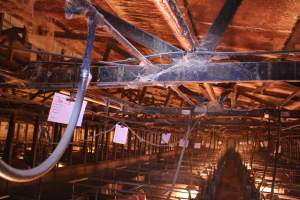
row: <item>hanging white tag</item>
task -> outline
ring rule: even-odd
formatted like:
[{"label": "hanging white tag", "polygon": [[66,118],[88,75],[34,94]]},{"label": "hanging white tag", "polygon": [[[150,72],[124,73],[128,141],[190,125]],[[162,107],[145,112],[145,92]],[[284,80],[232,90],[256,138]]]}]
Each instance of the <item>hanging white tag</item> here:
[{"label": "hanging white tag", "polygon": [[117,124],[115,128],[115,131],[113,141],[115,143],[122,144],[126,144],[127,142],[128,131],[128,127],[123,127]]},{"label": "hanging white tag", "polygon": [[180,138],[179,145],[180,147],[184,147],[184,145],[186,149],[187,148],[189,143],[189,140],[185,140],[183,137],[181,140]]},{"label": "hanging white tag", "polygon": [[281,153],[281,149],[282,149],[280,144],[278,151],[278,153]]},{"label": "hanging white tag", "polygon": [[86,89],[87,89],[89,85],[91,80],[92,80],[92,75],[93,74],[89,73],[88,80],[86,85]]},{"label": "hanging white tag", "polygon": [[210,147],[210,143],[205,143],[205,147],[208,148]]},{"label": "hanging white tag", "polygon": [[194,148],[196,149],[200,149],[201,147],[201,143],[194,143]]},{"label": "hanging white tag", "polygon": [[163,133],[161,137],[161,144],[168,144],[171,136],[171,133]]},{"label": "hanging white tag", "polygon": [[[281,151],[281,144],[278,148],[278,152],[280,155]],[[276,154],[276,148],[275,148],[273,153]]]},{"label": "hanging white tag", "polygon": [[[75,102],[67,100],[71,97],[59,93],[55,93],[53,99],[49,113],[48,117],[48,121],[53,122],[65,124],[68,124],[70,119]],[[83,101],[83,102],[80,114],[77,122],[77,126],[81,126],[83,118],[83,117],[87,103],[87,101]]]},{"label": "hanging white tag", "polygon": [[261,149],[262,148],[264,147],[264,143],[262,142],[260,142]]}]

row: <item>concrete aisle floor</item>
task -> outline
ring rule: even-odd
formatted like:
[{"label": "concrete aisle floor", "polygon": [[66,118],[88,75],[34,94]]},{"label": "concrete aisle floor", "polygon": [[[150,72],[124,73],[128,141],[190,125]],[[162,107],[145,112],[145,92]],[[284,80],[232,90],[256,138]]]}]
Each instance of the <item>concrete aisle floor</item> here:
[{"label": "concrete aisle floor", "polygon": [[238,170],[236,160],[229,159],[226,164],[224,170],[224,172],[222,176],[220,181],[220,185],[217,187],[216,194],[216,200],[244,200],[243,193],[241,186],[241,182],[238,174]]}]

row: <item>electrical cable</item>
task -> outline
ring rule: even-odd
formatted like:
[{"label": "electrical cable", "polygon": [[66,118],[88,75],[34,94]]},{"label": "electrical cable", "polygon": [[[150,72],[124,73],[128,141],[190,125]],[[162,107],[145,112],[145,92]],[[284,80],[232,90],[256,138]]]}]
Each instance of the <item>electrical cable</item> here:
[{"label": "electrical cable", "polygon": [[[90,138],[93,138],[99,136],[104,135],[112,131],[115,127],[115,124],[114,126],[107,130],[103,132],[98,133],[85,140],[78,140],[74,142],[69,143],[72,144],[74,144],[82,142],[89,142]],[[51,145],[58,144],[56,142],[52,142]]]},{"label": "electrical cable", "polygon": [[69,123],[64,134],[59,143],[52,154],[44,161],[39,165],[33,168],[24,170],[15,168],[7,164],[2,160],[0,160],[0,177],[10,181],[19,182],[27,182],[35,180],[44,175],[52,169],[60,159],[64,153],[70,142],[73,135],[73,132],[79,117],[83,101],[88,84],[88,80],[90,72],[91,57],[96,28],[96,21],[94,20],[94,16],[90,16],[88,22],[88,35],[86,47],[82,65],[80,80],[78,86],[78,91],[76,97],[75,105],[74,105]]}]

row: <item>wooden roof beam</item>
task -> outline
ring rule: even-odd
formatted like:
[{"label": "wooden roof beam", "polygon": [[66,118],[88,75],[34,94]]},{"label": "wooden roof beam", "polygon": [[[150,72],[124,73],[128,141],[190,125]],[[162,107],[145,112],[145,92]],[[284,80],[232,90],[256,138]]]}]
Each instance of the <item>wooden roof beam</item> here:
[{"label": "wooden roof beam", "polygon": [[[198,101],[197,102],[200,104],[203,103],[207,101],[207,98],[206,97],[202,97],[198,92],[195,92],[191,90],[183,85],[182,85],[178,87],[180,90],[194,99]],[[203,88],[199,86],[200,91],[204,91],[204,89]]]},{"label": "wooden roof beam", "polygon": [[210,101],[216,102],[217,100],[215,93],[212,86],[210,85],[212,84],[207,83],[203,83],[203,85],[207,92],[209,97]]},{"label": "wooden roof beam", "polygon": [[258,102],[262,104],[273,108],[277,107],[278,106],[274,103],[270,101],[265,100],[256,96],[254,95],[256,94],[251,94],[247,92],[239,94],[243,96],[244,96],[254,101]]},{"label": "wooden roof beam", "polygon": [[189,96],[188,96],[184,93],[176,86],[170,86],[171,89],[178,94],[178,96],[184,100],[186,102],[192,106],[196,105],[195,104],[190,98]]},{"label": "wooden roof beam", "polygon": [[193,36],[188,26],[180,12],[175,0],[163,0],[157,1],[159,0],[154,0],[155,3],[158,8],[165,19],[169,26],[172,30],[174,34],[174,35],[179,42],[180,44],[185,50],[190,51],[194,50],[196,46],[194,40],[193,41]]},{"label": "wooden roof beam", "polygon": [[238,88],[236,84],[233,88],[233,90],[230,97],[231,103],[231,108],[235,108],[237,104],[237,100],[239,95],[238,90]]},{"label": "wooden roof beam", "polygon": [[[187,51],[191,51],[195,49],[196,47],[195,40],[194,42],[195,35],[192,35],[192,33],[189,28],[188,24],[185,21],[177,5],[175,0],[166,0],[160,1],[154,0],[155,3],[158,8],[165,19],[169,26],[172,30],[174,34],[174,35],[179,42],[182,47]],[[191,100],[189,96],[181,91],[178,87],[179,86],[171,86],[172,90],[176,92],[184,101],[191,105],[195,105],[195,103]]]},{"label": "wooden roof beam", "polygon": [[172,90],[170,89],[168,89],[168,92],[166,98],[164,102],[164,105],[166,108],[169,104],[172,93]]},{"label": "wooden roof beam", "polygon": [[147,87],[144,87],[140,90],[142,91],[139,91],[138,95],[139,93],[138,98],[138,102],[140,105],[143,101],[147,91]]},{"label": "wooden roof beam", "polygon": [[280,107],[281,107],[287,104],[296,96],[300,94],[300,90],[297,90],[295,91],[283,101],[280,105]]}]

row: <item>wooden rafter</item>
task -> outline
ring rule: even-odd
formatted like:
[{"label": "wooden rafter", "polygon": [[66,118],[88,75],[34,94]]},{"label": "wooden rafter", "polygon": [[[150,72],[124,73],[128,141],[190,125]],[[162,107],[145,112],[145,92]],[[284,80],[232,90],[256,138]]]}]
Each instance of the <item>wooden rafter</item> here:
[{"label": "wooden rafter", "polygon": [[189,97],[184,93],[176,86],[171,86],[171,89],[178,94],[179,97],[183,99],[181,100],[183,100],[189,104],[193,106],[194,105],[196,104],[189,98],[191,97]]},{"label": "wooden rafter", "polygon": [[210,101],[216,102],[217,100],[215,93],[212,86],[210,86],[212,85],[208,83],[204,83],[203,85],[207,92],[209,97]]},{"label": "wooden rafter", "polygon": [[174,35],[185,50],[191,51],[191,50],[195,49],[195,42],[194,42],[192,34],[187,24],[181,14],[175,0],[166,0],[160,1],[154,0],[155,3],[158,8],[168,24],[174,33]]},{"label": "wooden rafter", "polygon": [[[175,0],[158,1],[154,0],[154,1],[156,5],[159,9],[161,13],[164,17],[172,31],[173,31],[175,36],[183,48],[188,51],[195,49],[195,43],[193,39],[195,37],[190,30],[188,25],[185,21],[177,5]],[[194,105],[193,101],[191,100],[189,96],[181,91],[178,87],[179,86],[173,85],[175,86],[171,86],[172,90],[176,92],[184,101],[191,105]]]},{"label": "wooden rafter", "polygon": [[172,90],[170,89],[168,89],[168,92],[166,98],[164,102],[164,105],[166,108],[169,104],[172,93]]},{"label": "wooden rafter", "polygon": [[235,108],[237,104],[238,94],[239,96],[238,92],[238,88],[236,84],[233,88],[233,90],[231,94],[231,108]]},{"label": "wooden rafter", "polygon": [[290,102],[293,98],[300,94],[300,90],[297,90],[295,91],[290,95],[283,101],[280,103],[280,107],[284,106]]}]

